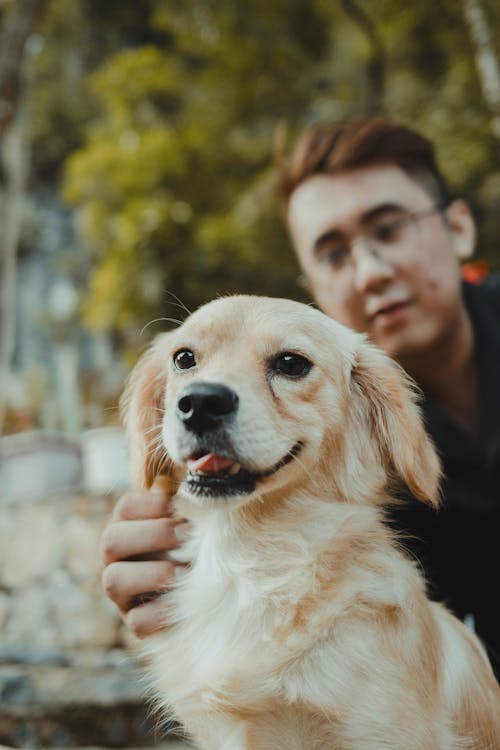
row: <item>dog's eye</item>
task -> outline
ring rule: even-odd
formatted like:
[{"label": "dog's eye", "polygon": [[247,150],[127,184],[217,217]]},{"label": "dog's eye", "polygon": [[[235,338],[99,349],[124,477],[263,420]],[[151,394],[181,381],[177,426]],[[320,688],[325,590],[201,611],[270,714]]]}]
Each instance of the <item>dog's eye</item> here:
[{"label": "dog's eye", "polygon": [[194,367],[196,364],[196,359],[194,354],[191,350],[187,349],[183,349],[174,354],[173,360],[174,364],[177,369],[182,370],[188,369]]},{"label": "dog's eye", "polygon": [[276,373],[293,378],[305,377],[311,369],[312,363],[303,356],[295,353],[287,352],[283,352],[275,357],[271,364],[271,370]]}]

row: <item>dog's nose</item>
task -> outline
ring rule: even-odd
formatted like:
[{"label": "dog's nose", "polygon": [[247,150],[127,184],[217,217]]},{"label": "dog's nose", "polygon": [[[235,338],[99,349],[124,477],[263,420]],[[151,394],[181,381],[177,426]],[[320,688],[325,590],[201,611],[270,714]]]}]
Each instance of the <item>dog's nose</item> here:
[{"label": "dog's nose", "polygon": [[177,413],[184,425],[191,431],[197,434],[201,434],[212,431],[220,427],[234,415],[238,406],[238,397],[236,393],[225,385],[214,383],[199,382],[190,384],[179,399],[177,406]]}]

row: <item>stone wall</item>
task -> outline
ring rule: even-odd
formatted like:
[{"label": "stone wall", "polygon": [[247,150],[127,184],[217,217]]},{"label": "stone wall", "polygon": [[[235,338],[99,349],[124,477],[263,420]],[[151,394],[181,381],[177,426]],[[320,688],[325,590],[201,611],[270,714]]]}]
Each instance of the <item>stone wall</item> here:
[{"label": "stone wall", "polygon": [[100,534],[115,501],[115,496],[93,496],[73,491],[25,497],[0,496],[0,746],[39,748],[102,745],[113,747],[153,744],[159,737],[145,703],[138,669],[126,647],[128,636],[114,608],[101,590],[98,548]]}]

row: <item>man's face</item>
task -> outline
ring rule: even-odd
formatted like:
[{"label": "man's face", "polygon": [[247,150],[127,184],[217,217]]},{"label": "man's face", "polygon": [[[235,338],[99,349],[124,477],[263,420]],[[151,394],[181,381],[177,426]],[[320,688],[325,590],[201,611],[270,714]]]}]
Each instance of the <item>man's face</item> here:
[{"label": "man's face", "polygon": [[332,175],[321,174],[313,176],[298,186],[291,196],[288,211],[288,223],[292,239],[310,291],[323,311],[340,322],[360,332],[367,332],[372,340],[392,356],[403,361],[438,344],[463,313],[461,300],[459,258],[467,257],[473,249],[474,225],[467,205],[461,201],[453,202],[444,213],[439,211],[433,198],[421,185],[392,163],[359,168]]}]

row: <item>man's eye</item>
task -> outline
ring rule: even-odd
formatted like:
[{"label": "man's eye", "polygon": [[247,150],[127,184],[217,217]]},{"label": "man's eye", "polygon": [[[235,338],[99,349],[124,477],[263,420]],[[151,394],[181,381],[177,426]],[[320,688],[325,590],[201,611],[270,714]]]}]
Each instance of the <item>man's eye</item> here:
[{"label": "man's eye", "polygon": [[321,253],[320,260],[327,263],[334,268],[341,268],[347,261],[349,257],[349,249],[342,247],[331,247],[333,248],[326,249]]},{"label": "man's eye", "polygon": [[312,367],[312,363],[308,359],[301,355],[290,352],[282,352],[273,359],[270,368],[272,372],[291,378],[301,378],[308,374]]},{"label": "man's eye", "polygon": [[403,217],[382,223],[373,229],[373,237],[377,240],[384,243],[389,243],[397,241],[400,237],[405,223]]},{"label": "man's eye", "polygon": [[182,370],[188,369],[194,367],[196,364],[196,359],[194,354],[191,350],[187,349],[183,349],[174,354],[173,359],[174,364],[177,369]]}]

